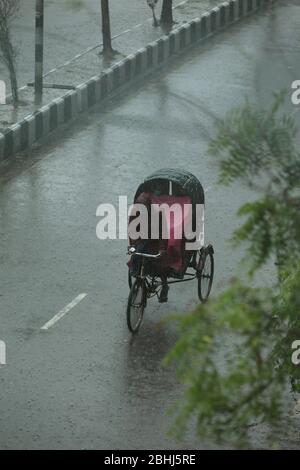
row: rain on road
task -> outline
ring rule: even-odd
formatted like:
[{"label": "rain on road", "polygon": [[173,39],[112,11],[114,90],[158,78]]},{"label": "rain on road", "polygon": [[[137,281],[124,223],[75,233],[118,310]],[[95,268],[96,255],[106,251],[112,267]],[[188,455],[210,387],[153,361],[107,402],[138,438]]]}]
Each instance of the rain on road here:
[{"label": "rain on road", "polygon": [[[197,302],[196,284],[179,285],[170,290],[169,303],[160,305],[154,300],[149,303],[139,335],[132,340],[126,328],[125,309],[128,292],[126,262],[126,241],[99,241],[96,237],[96,208],[102,202],[117,204],[119,195],[127,195],[130,202],[137,186],[147,174],[162,167],[186,168],[199,177],[207,191],[206,240],[212,240],[216,250],[216,274],[214,293],[218,292],[236,270],[242,253],[230,249],[228,239],[238,223],[235,213],[240,204],[253,196],[237,184],[234,190],[217,186],[217,169],[215,161],[207,153],[208,140],[215,132],[214,118],[243,102],[246,95],[257,102],[270,102],[272,90],[290,88],[292,81],[300,78],[299,61],[296,53],[300,46],[299,29],[299,6],[292,1],[276,8],[272,14],[256,16],[219,35],[200,50],[196,49],[125,96],[115,98],[101,110],[96,111],[80,123],[49,140],[44,146],[1,166],[0,186],[0,279],[1,339],[7,343],[7,365],[0,369],[0,448],[69,449],[144,449],[193,449],[201,447],[191,429],[183,443],[167,435],[172,419],[166,412],[181,395],[181,388],[176,380],[173,369],[164,369],[160,362],[177,338],[173,324],[160,322],[173,312],[182,313],[192,308]],[[47,330],[40,329],[75,299],[86,294],[67,314]],[[287,434],[281,445],[293,446],[291,438]]]}]

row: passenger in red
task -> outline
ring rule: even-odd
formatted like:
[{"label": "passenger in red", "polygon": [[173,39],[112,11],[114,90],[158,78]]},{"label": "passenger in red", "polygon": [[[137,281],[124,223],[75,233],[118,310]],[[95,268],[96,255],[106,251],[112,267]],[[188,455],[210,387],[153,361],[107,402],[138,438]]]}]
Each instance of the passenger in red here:
[{"label": "passenger in red", "polygon": [[[134,204],[140,204],[144,205],[148,215],[147,226],[147,230],[142,231],[142,233],[147,231],[146,238],[139,237],[136,241],[129,238],[129,246],[135,247],[136,251],[141,253],[154,254],[161,252],[165,252],[167,248],[167,240],[163,240],[161,236],[155,240],[151,239],[151,214],[152,194],[144,192],[138,196]],[[162,286],[159,297],[159,302],[164,303],[168,301],[168,295],[169,287],[167,281],[167,270],[163,267],[161,259],[155,262],[156,267],[162,282]],[[132,258],[132,262],[129,262],[130,273],[133,275],[139,271],[141,261],[141,257],[133,256]],[[129,226],[133,219],[139,215],[129,215]]]}]

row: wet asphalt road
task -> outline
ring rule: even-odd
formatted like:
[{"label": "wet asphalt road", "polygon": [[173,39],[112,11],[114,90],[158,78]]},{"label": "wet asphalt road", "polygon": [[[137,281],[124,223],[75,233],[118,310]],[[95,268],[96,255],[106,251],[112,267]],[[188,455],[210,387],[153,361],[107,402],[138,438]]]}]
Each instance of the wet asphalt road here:
[{"label": "wet asphalt road", "polygon": [[[125,325],[125,310],[127,294],[126,241],[99,241],[96,237],[96,209],[101,202],[117,203],[119,195],[127,195],[131,201],[135,189],[142,179],[154,170],[168,166],[188,169],[199,177],[207,191],[206,238],[214,243],[216,254],[216,274],[214,293],[218,293],[237,269],[243,252],[229,248],[228,239],[238,223],[235,213],[240,204],[254,196],[239,185],[229,189],[217,186],[216,162],[207,153],[208,139],[215,134],[214,118],[243,102],[245,95],[257,102],[270,102],[272,90],[290,87],[292,81],[300,78],[299,53],[300,7],[293,3],[278,8],[271,14],[253,18],[220,35],[201,50],[194,50],[171,67],[121,99],[117,97],[102,110],[91,115],[79,125],[47,143],[44,147],[1,168],[0,217],[0,306],[1,314],[0,337],[7,344],[7,365],[0,369],[0,448],[71,449],[144,449],[210,447],[214,444],[198,443],[191,428],[185,441],[179,442],[166,435],[173,419],[165,414],[181,395],[181,388],[176,380],[173,369],[162,369],[161,361],[176,339],[176,331],[171,323],[159,324],[172,312],[183,313],[197,303],[196,283],[178,285],[171,290],[169,304],[160,305],[154,300],[149,303],[140,333],[132,341]],[[82,292],[88,296],[48,332],[40,331],[43,325]],[[286,434],[281,443],[282,447],[293,447],[297,439]],[[267,268],[262,275],[271,276]]]}]

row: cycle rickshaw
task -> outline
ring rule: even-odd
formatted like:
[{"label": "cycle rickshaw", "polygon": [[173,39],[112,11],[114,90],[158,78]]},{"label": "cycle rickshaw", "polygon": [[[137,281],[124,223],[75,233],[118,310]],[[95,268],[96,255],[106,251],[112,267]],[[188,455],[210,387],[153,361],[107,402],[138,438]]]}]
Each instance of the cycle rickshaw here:
[{"label": "cycle rickshaw", "polygon": [[[206,302],[211,292],[214,274],[214,250],[211,244],[206,246],[198,240],[197,249],[187,249],[184,227],[186,213],[184,208],[189,207],[189,216],[194,230],[196,225],[197,207],[204,208],[205,198],[203,187],[197,178],[192,174],[184,170],[163,169],[147,177],[137,189],[134,200],[134,204],[143,204],[149,209],[155,207],[160,209],[162,206],[171,208],[175,206],[181,208],[179,220],[170,215],[165,221],[168,226],[168,236],[163,239],[161,231],[162,217],[159,218],[159,236],[154,239],[148,236],[146,241],[141,239],[133,240],[129,232],[129,243],[128,252],[130,256],[128,278],[130,292],[127,307],[127,322],[129,330],[133,333],[137,333],[141,324],[148,299],[157,296],[160,301],[162,291],[168,289],[171,284],[196,280],[197,284],[199,301]],[[154,218],[152,210],[148,214],[149,226],[152,227],[150,217]],[[178,224],[182,236],[175,238],[174,233],[176,229],[178,235]],[[162,300],[167,301],[167,297]]]}]

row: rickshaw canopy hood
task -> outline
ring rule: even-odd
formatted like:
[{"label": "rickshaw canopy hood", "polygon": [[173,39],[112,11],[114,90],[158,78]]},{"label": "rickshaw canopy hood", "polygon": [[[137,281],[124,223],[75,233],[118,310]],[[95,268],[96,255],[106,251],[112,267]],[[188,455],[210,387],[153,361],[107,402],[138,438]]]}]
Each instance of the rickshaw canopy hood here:
[{"label": "rickshaw canopy hood", "polygon": [[137,190],[134,201],[135,201],[142,192],[153,192],[159,188],[164,194],[169,194],[170,181],[173,185],[173,195],[186,195],[190,197],[193,204],[205,204],[205,197],[203,188],[199,180],[191,173],[185,170],[165,168],[158,171],[147,177]]}]

